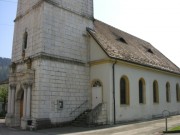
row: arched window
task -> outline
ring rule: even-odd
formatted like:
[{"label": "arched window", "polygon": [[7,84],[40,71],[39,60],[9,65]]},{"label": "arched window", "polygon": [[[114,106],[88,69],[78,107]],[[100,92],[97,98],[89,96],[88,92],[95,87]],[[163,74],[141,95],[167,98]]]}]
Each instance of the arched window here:
[{"label": "arched window", "polygon": [[129,82],[127,77],[125,76],[123,76],[120,80],[120,103],[123,105],[124,104],[128,105],[129,103]]},{"label": "arched window", "polygon": [[23,51],[28,48],[27,47],[28,34],[26,30],[23,36]]},{"label": "arched window", "polygon": [[92,87],[102,87],[102,86],[101,82],[97,80],[98,81],[94,81]]},{"label": "arched window", "polygon": [[159,82],[155,81],[153,83],[153,102],[155,103],[159,103],[159,96],[158,83]]},{"label": "arched window", "polygon": [[170,102],[170,85],[168,81],[166,84],[166,101],[169,102]]},{"label": "arched window", "polygon": [[144,79],[140,79],[139,82],[139,103],[144,104],[145,102],[146,96],[145,87],[145,83]]},{"label": "arched window", "polygon": [[180,91],[179,84],[176,84],[176,96],[177,102],[180,102]]}]

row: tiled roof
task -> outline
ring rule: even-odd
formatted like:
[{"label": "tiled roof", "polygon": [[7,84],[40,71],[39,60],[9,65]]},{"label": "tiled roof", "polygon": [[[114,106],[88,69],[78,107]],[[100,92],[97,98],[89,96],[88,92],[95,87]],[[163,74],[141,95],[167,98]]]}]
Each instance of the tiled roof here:
[{"label": "tiled roof", "polygon": [[115,28],[97,20],[95,20],[94,23],[94,29],[87,28],[88,31],[91,35],[106,53],[111,58],[125,61],[136,64],[158,69],[178,74],[180,74],[180,69],[174,64],[166,57],[154,47],[149,43],[143,40]]}]

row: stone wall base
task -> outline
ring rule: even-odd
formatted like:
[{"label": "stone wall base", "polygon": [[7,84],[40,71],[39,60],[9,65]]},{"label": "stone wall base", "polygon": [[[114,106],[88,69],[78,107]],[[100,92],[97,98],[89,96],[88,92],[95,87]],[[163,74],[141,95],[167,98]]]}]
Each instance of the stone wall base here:
[{"label": "stone wall base", "polygon": [[30,127],[34,129],[33,130],[43,129],[47,128],[51,128],[52,127],[51,120],[48,118],[39,118],[41,119],[37,119],[33,120],[32,127]]},{"label": "stone wall base", "polygon": [[32,125],[27,127],[29,128],[27,129],[32,130],[37,130],[51,128],[62,127],[67,126],[71,124],[71,120],[70,122],[68,122],[54,123],[53,124],[49,118],[39,118],[41,119],[36,119],[32,121]]},{"label": "stone wall base", "polygon": [[32,120],[29,118],[23,118],[25,117],[21,118],[21,129],[26,130],[30,127],[29,126],[33,125],[32,124]]},{"label": "stone wall base", "polygon": [[6,126],[11,127],[15,127],[16,126],[15,121],[15,116],[10,114],[7,114],[5,120],[5,122]]},{"label": "stone wall base", "polygon": [[96,121],[95,120],[95,124],[100,125],[106,125],[107,123],[107,107],[106,103],[103,103],[101,111]]}]

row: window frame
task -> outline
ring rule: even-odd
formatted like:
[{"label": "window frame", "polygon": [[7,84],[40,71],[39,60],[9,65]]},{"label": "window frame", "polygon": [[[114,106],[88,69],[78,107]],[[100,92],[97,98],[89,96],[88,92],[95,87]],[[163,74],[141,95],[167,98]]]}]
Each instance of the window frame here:
[{"label": "window frame", "polygon": [[159,104],[159,88],[158,83],[155,79],[155,81],[153,81],[153,103],[155,104]]},{"label": "window frame", "polygon": [[[145,81],[142,77],[141,79],[140,77],[138,85],[139,87],[139,104],[145,104],[146,102],[146,94]],[[141,86],[140,84],[141,82]]]},{"label": "window frame", "polygon": [[170,83],[168,81],[166,84],[166,102],[169,103],[171,102],[171,98],[170,87]]},{"label": "window frame", "polygon": [[23,38],[23,46],[22,44],[23,49],[21,50],[25,51],[27,49],[28,45],[28,34],[27,29],[24,33]]},{"label": "window frame", "polygon": [[180,90],[178,82],[176,85],[176,101],[179,102],[180,102]]},{"label": "window frame", "polygon": [[[120,105],[130,105],[130,96],[129,85],[129,81],[127,76],[122,76],[120,79]],[[122,78],[123,80],[125,83],[124,82],[124,87],[122,87]],[[124,89],[124,91],[121,90]]]}]

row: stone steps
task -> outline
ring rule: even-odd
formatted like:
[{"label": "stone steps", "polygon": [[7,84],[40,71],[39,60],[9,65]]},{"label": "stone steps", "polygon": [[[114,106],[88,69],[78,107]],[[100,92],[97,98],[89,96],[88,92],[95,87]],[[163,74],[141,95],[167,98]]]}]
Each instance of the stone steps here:
[{"label": "stone steps", "polygon": [[74,126],[81,127],[85,127],[89,126],[89,123],[88,118],[89,114],[91,111],[92,110],[87,110],[85,111],[76,118],[76,119],[72,121],[71,125]]}]

